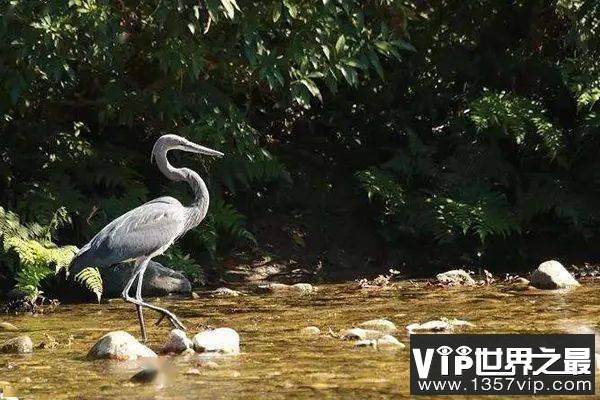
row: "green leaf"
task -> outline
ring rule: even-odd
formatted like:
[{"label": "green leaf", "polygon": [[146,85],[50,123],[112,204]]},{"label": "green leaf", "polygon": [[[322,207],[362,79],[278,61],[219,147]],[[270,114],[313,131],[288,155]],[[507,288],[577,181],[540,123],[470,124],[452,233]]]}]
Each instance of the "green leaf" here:
[{"label": "green leaf", "polygon": [[289,0],[284,0],[284,4],[287,9],[290,16],[295,19],[298,13],[296,5]]},{"label": "green leaf", "polygon": [[188,23],[187,26],[191,33],[194,34],[195,34],[195,27],[193,23]]},{"label": "green leaf", "polygon": [[398,40],[393,42],[396,46],[397,47],[401,49],[410,51],[415,52],[417,51],[415,47],[411,44],[405,41],[401,40]]},{"label": "green leaf", "polygon": [[315,83],[310,79],[309,78],[305,78],[301,80],[301,81],[314,97],[316,97],[321,101],[322,101],[322,97],[319,89]]},{"label": "green leaf", "polygon": [[273,22],[277,22],[280,19],[281,15],[281,8],[279,3],[275,3],[275,7],[273,9]]},{"label": "green leaf", "polygon": [[336,53],[339,55],[344,50],[346,42],[346,39],[344,35],[341,35],[338,39],[335,46]]},{"label": "green leaf", "polygon": [[379,57],[374,51],[370,49],[368,53],[369,60],[375,69],[377,73],[380,77],[382,79],[384,79],[384,74],[383,69],[380,63]]}]

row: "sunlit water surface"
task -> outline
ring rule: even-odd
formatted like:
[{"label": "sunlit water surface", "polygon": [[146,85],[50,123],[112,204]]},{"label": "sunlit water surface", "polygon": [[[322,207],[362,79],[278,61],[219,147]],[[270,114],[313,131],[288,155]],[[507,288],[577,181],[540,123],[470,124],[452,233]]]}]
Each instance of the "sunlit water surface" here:
[{"label": "sunlit water surface", "polygon": [[[600,284],[587,284],[573,291],[563,293],[523,290],[503,285],[469,288],[437,288],[405,281],[393,290],[358,290],[352,285],[321,285],[316,293],[304,296],[253,295],[223,299],[204,297],[197,299],[168,298],[159,300],[159,304],[174,311],[186,324],[190,333],[198,332],[205,325],[233,328],[239,332],[242,342],[242,355],[213,358],[218,367],[204,368],[196,357],[168,357],[173,372],[163,384],[129,384],[129,378],[141,368],[140,363],[121,363],[114,361],[87,361],[84,356],[99,337],[113,330],[125,330],[139,337],[136,315],[132,306],[119,300],[101,304],[62,305],[53,314],[36,316],[4,316],[0,318],[18,326],[38,344],[50,336],[59,342],[54,349],[37,349],[29,356],[0,355],[0,381],[21,398],[38,399],[202,399],[297,399],[330,398],[357,399],[408,398],[409,364],[408,349],[395,351],[353,348],[353,344],[328,335],[329,327],[334,333],[372,318],[388,318],[399,327],[397,338],[408,345],[405,325],[444,317],[468,320],[476,325],[468,333],[538,333],[561,332],[564,326],[584,325],[597,329],[600,323]],[[158,352],[169,330],[167,324],[156,327],[151,324],[154,315],[145,311],[149,329],[149,346]],[[321,327],[322,335],[302,336],[300,329],[310,325]],[[15,336],[15,332],[0,332],[0,340]],[[191,368],[199,368],[199,375],[184,374]]]}]

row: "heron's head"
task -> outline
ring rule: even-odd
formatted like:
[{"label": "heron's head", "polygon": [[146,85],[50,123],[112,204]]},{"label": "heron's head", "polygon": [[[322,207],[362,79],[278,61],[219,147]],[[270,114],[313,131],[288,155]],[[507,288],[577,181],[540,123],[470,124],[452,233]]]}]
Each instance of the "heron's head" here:
[{"label": "heron's head", "polygon": [[219,157],[225,156],[222,152],[205,147],[192,142],[180,136],[173,134],[168,134],[160,137],[155,144],[152,151],[151,160],[157,155],[162,152],[166,152],[170,150],[180,150],[195,153]]}]

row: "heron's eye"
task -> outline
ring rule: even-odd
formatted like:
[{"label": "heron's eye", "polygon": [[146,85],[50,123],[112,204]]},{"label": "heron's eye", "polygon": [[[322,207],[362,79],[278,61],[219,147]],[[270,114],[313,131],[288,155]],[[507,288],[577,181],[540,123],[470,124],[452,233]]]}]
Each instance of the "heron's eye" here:
[{"label": "heron's eye", "polygon": [[460,355],[464,356],[469,355],[472,351],[472,349],[470,347],[466,346],[461,346],[456,349],[456,352]]},{"label": "heron's eye", "polygon": [[453,351],[453,349],[448,346],[442,346],[437,349],[437,353],[443,356],[446,356],[452,353]]}]

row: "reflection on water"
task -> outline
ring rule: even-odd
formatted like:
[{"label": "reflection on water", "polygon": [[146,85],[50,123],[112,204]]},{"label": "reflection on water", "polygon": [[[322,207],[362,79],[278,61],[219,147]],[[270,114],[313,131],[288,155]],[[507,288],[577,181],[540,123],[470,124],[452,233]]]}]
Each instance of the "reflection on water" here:
[{"label": "reflection on water", "polygon": [[[351,342],[345,342],[326,334],[329,328],[336,332],[368,319],[384,317],[394,321],[401,330],[395,336],[408,344],[405,325],[443,317],[465,319],[477,325],[469,333],[532,333],[559,332],[566,326],[586,325],[596,329],[600,321],[600,284],[587,284],[573,291],[563,293],[514,290],[504,286],[445,289],[405,283],[396,290],[362,291],[347,285],[322,285],[317,293],[305,296],[250,295],[227,299],[162,299],[161,303],[181,317],[191,333],[201,330],[204,326],[228,326],[240,332],[243,355],[213,358],[218,367],[205,368],[198,356],[169,358],[172,372],[164,385],[133,385],[127,380],[142,367],[140,362],[85,361],[87,351],[101,335],[121,328],[139,337],[135,311],[131,306],[119,301],[102,304],[62,305],[54,314],[39,316],[9,316],[0,318],[18,326],[31,336],[35,344],[48,340],[47,334],[59,342],[56,348],[36,349],[31,356],[0,356],[0,385],[9,386],[22,398],[49,399],[97,399],[120,398],[159,399],[236,398],[283,399],[292,398],[336,398],[351,399],[382,398],[404,398],[408,396],[408,350],[388,351],[369,349],[354,349]],[[149,324],[149,346],[158,351],[169,330],[165,323],[158,327]],[[309,325],[319,326],[323,333],[318,336],[302,336],[299,329]],[[15,336],[15,332],[0,332],[0,340]],[[185,374],[191,368],[199,368],[200,374]],[[153,315],[146,311],[148,323]]]}]

